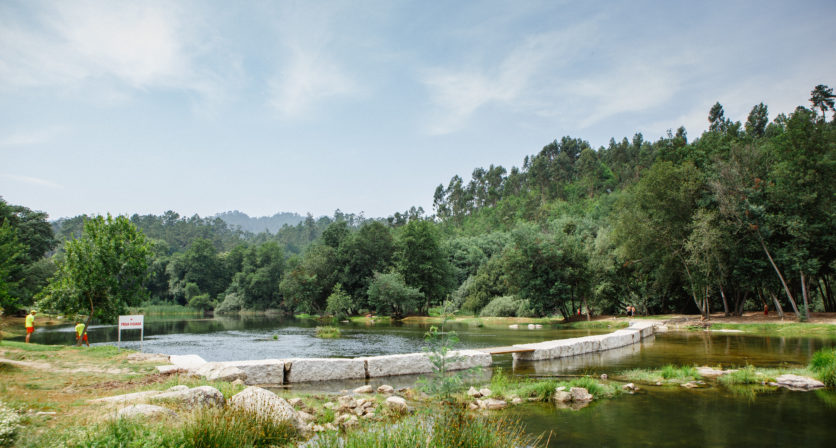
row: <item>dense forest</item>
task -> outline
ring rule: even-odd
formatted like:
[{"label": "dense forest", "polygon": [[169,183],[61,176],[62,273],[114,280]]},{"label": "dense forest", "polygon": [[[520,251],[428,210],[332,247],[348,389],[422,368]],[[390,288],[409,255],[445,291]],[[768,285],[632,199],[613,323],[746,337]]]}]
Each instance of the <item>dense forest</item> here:
[{"label": "dense forest", "polygon": [[[337,211],[330,217],[306,216],[273,231],[255,232],[216,218],[182,217],[174,212],[125,218],[119,234],[133,235],[124,225],[140,229],[141,265],[140,285],[125,302],[184,305],[219,312],[274,309],[289,313],[344,315],[371,312],[400,316],[423,313],[442,304],[461,312],[495,316],[574,315],[578,309],[595,314],[620,312],[629,304],[646,313],[737,313],[770,305],[804,319],[809,311],[836,311],[833,288],[836,263],[836,124],[832,89],[819,84],[812,92],[811,108],[802,107],[769,120],[767,105],[755,105],[744,123],[726,118],[722,105],[716,103],[708,113],[709,130],[690,141],[683,127],[652,143],[638,134],[596,149],[582,139],[567,137],[548,143],[538,153],[525,157],[520,167],[492,166],[474,169],[468,181],[458,175],[437,187],[433,195],[434,215],[414,207],[386,218],[373,219]],[[84,293],[72,286],[70,242],[85,238],[88,223],[95,221],[101,230],[111,222],[83,216],[48,223],[46,214],[0,200],[0,303],[7,311],[27,307],[41,300],[44,307]]]}]

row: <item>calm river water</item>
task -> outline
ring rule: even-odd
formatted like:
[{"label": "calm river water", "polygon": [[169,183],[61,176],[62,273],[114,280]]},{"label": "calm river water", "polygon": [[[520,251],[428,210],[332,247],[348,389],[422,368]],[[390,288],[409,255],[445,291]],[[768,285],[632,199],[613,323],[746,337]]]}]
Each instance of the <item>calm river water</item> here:
[{"label": "calm river water", "polygon": [[[836,395],[835,391],[797,392],[782,390],[754,393],[754,388],[732,389],[719,386],[692,390],[647,386],[636,393],[598,402],[578,411],[559,409],[547,404],[528,404],[511,408],[505,412],[522,419],[532,434],[551,434],[549,446],[606,447],[637,446],[704,447],[721,446],[796,447],[833,446],[836,435]],[[343,338],[323,341],[313,336],[316,321],[284,321],[263,317],[224,317],[211,319],[147,319],[142,351],[172,354],[198,354],[208,361],[302,357],[353,357],[421,351],[428,325],[410,324],[340,324]],[[515,375],[540,377],[606,373],[612,376],[631,367],[654,368],[668,364],[776,367],[806,365],[812,353],[825,346],[836,346],[836,339],[763,337],[736,333],[671,332],[658,335],[634,346],[566,359],[534,362],[514,363],[510,355],[494,356],[496,365]],[[510,329],[504,326],[453,324],[448,327],[458,333],[461,348],[491,347],[605,333],[613,330],[567,330],[546,326],[542,330]],[[53,344],[74,343],[71,325],[64,327],[39,328],[33,336],[33,342]],[[90,330],[90,341],[99,344],[116,344],[115,326],[93,326]],[[323,391],[335,391],[363,384],[363,380],[291,386],[295,388]],[[414,384],[414,377],[395,377],[369,382],[375,386],[384,382],[399,387]],[[139,333],[123,333],[122,347],[139,350]],[[490,380],[489,370],[475,380],[479,385]]]}]

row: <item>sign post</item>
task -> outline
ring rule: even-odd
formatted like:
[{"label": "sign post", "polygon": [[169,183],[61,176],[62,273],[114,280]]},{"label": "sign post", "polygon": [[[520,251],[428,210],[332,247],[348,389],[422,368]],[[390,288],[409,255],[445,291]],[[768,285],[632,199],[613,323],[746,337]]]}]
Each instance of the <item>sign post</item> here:
[{"label": "sign post", "polygon": [[121,347],[121,330],[129,330],[138,329],[141,331],[140,348],[140,352],[142,349],[142,344],[144,337],[144,315],[120,315],[118,322],[118,347]]}]

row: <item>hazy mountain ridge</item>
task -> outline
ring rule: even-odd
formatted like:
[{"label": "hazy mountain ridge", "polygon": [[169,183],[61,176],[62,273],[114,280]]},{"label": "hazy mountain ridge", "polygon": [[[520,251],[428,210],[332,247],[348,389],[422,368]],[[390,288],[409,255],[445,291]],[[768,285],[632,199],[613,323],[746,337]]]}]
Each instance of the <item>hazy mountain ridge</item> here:
[{"label": "hazy mountain ridge", "polygon": [[236,210],[216,214],[214,217],[220,218],[231,227],[239,226],[242,230],[257,233],[263,232],[267,230],[271,233],[275,233],[285,224],[292,226],[304,221],[305,217],[297,213],[287,212],[279,212],[271,216],[257,217],[251,217],[245,213]]}]

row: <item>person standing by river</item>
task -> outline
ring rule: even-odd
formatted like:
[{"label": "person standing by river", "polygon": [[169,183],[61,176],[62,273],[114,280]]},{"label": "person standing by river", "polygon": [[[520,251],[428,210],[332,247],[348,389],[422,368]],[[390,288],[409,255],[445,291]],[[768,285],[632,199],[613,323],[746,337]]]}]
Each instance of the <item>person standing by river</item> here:
[{"label": "person standing by river", "polygon": [[26,315],[25,322],[26,333],[25,342],[29,344],[31,335],[34,331],[34,322],[36,311],[31,309],[30,314]]},{"label": "person standing by river", "polygon": [[90,346],[87,333],[85,331],[85,324],[81,323],[80,321],[76,321],[75,331],[76,335],[77,345],[81,345],[82,341],[86,343],[88,347]]}]

